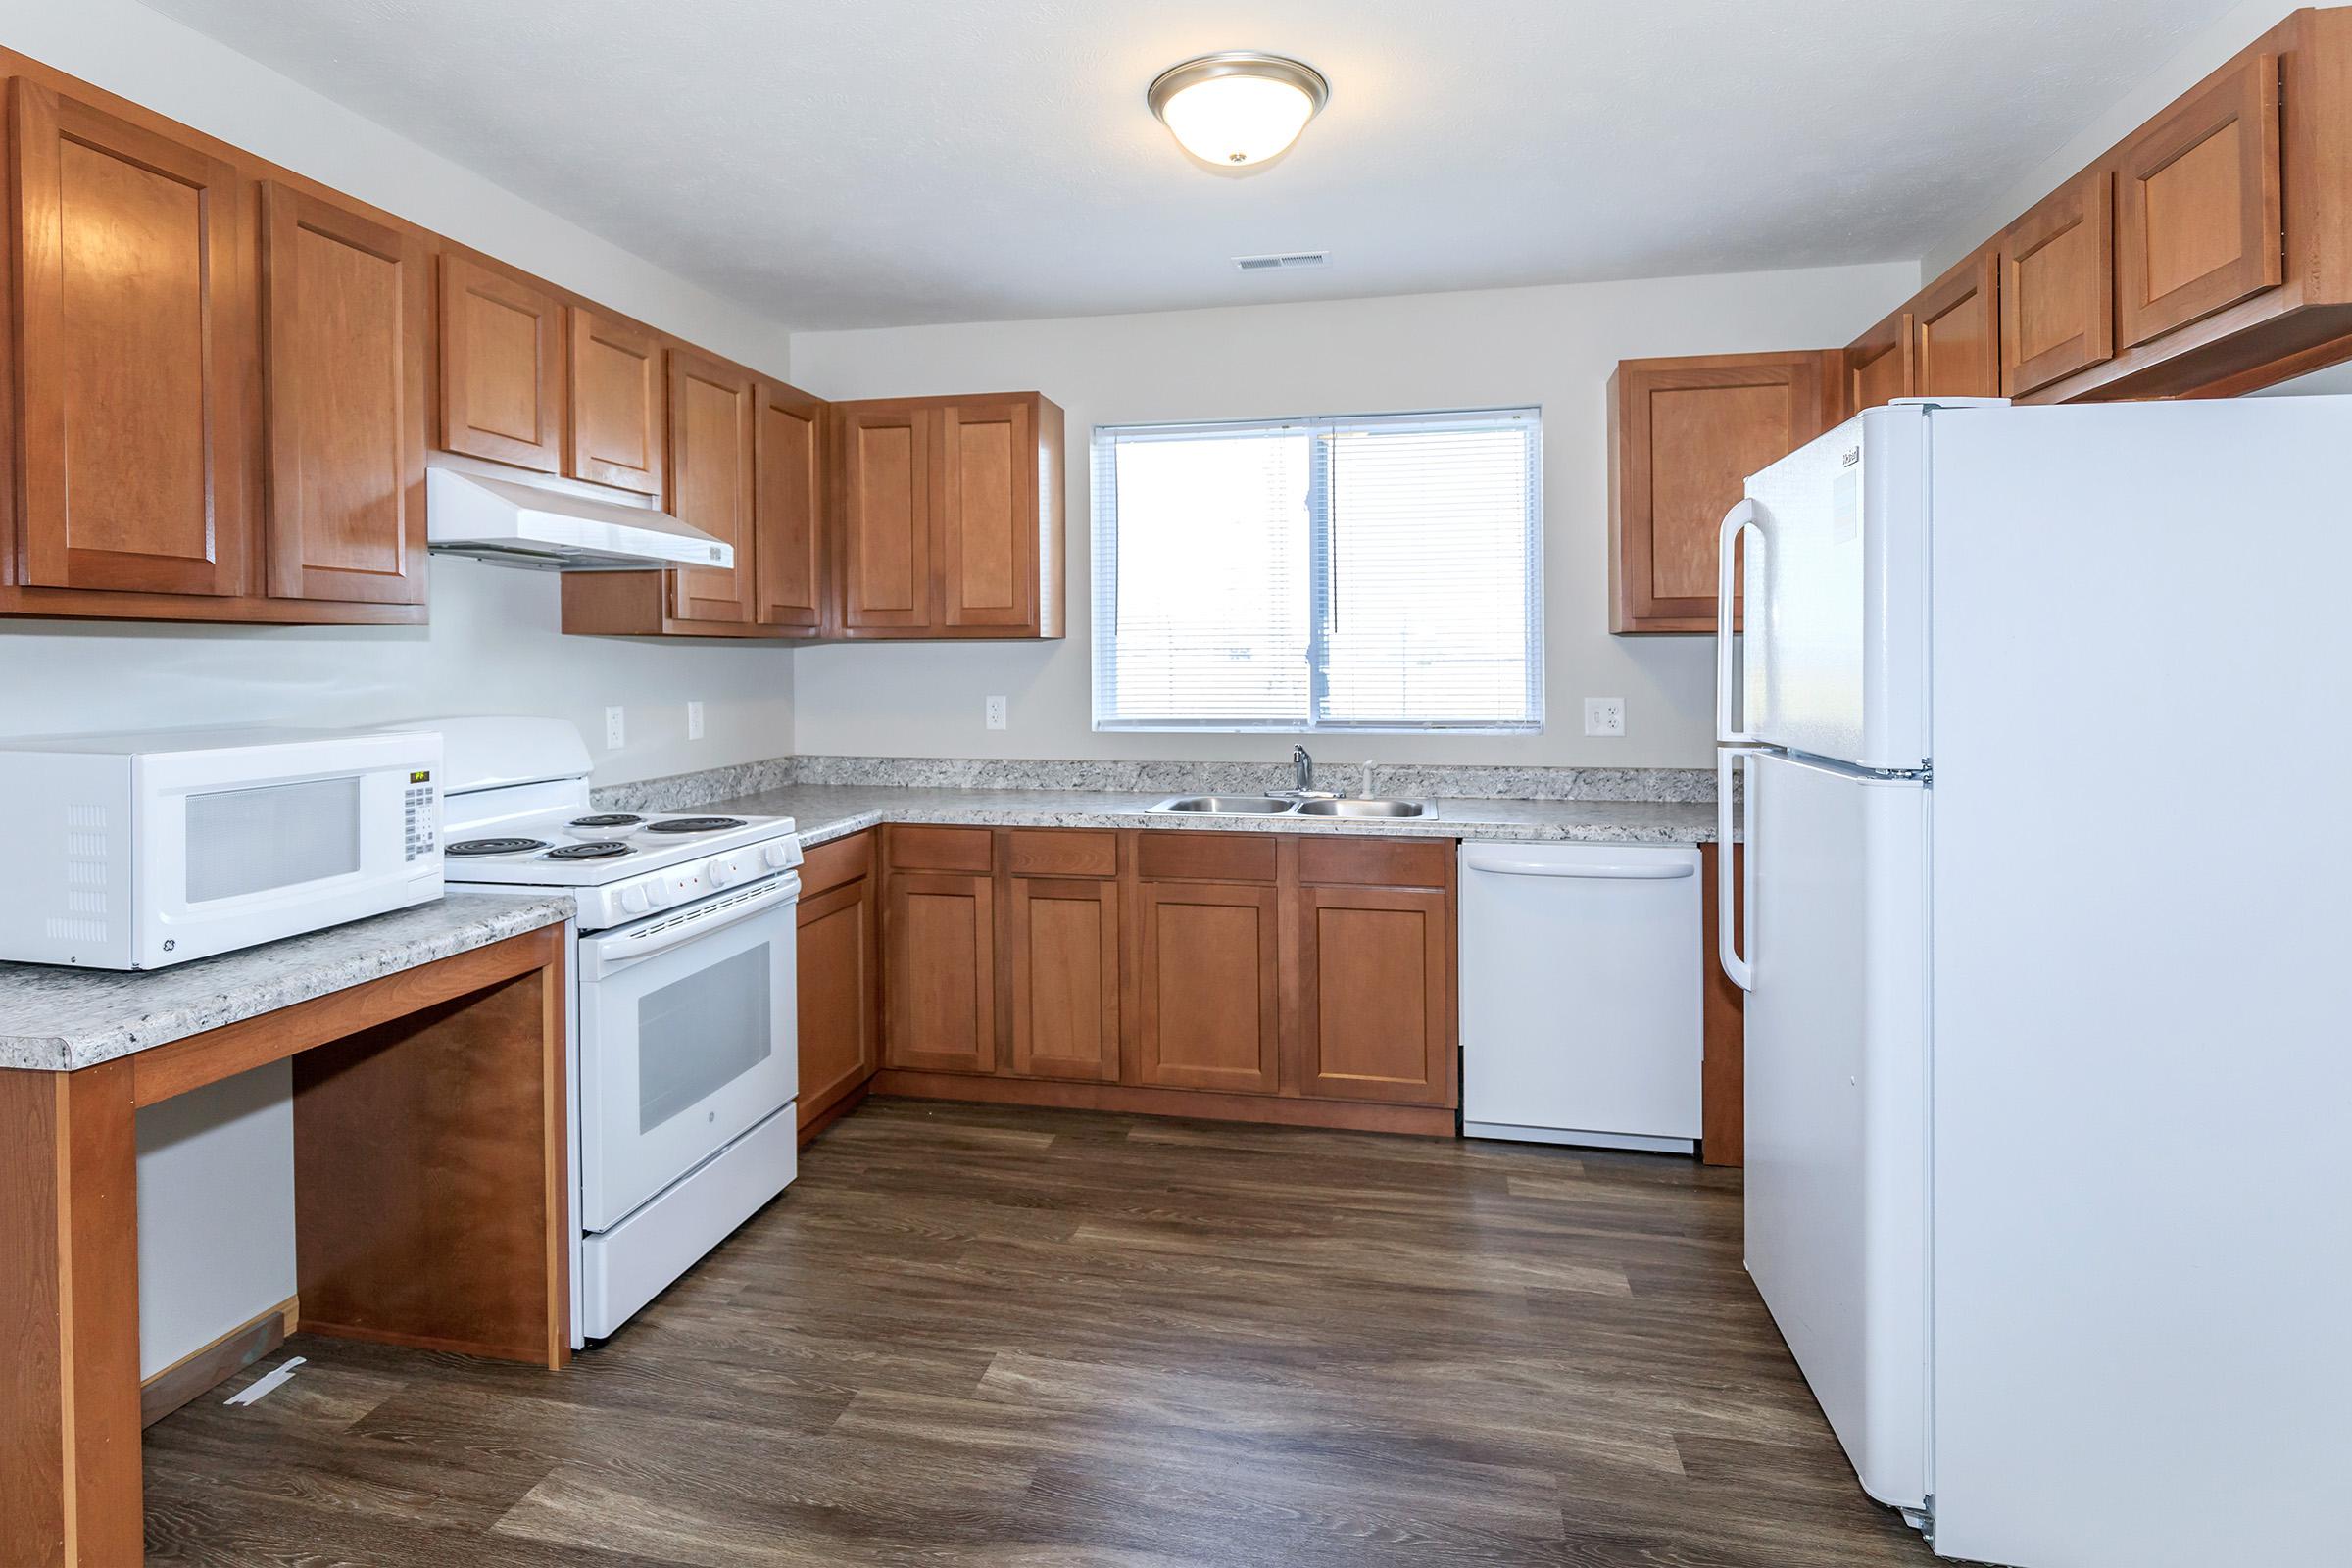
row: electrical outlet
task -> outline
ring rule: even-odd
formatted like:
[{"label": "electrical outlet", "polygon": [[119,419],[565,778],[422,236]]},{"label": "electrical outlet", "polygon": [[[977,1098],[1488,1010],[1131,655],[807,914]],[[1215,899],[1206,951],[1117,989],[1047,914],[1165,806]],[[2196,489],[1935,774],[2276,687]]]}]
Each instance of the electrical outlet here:
[{"label": "electrical outlet", "polygon": [[1585,702],[1585,733],[1589,736],[1622,736],[1625,732],[1624,699],[1616,697],[1587,698]]},{"label": "electrical outlet", "polygon": [[622,749],[625,745],[625,734],[624,711],[620,706],[607,707],[605,712],[606,745],[609,750]]},{"label": "electrical outlet", "polygon": [[690,741],[703,739],[705,732],[704,704],[699,701],[689,701],[686,706],[686,719],[687,737]]},{"label": "electrical outlet", "polygon": [[994,731],[1006,730],[1008,722],[1008,707],[1007,698],[1000,695],[987,697],[985,712],[987,729]]}]

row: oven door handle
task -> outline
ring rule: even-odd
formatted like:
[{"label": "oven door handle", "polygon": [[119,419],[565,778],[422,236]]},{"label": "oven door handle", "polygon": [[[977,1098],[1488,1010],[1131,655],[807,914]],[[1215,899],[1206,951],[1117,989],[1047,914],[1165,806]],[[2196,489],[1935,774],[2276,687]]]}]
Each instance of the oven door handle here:
[{"label": "oven door handle", "polygon": [[729,901],[725,896],[706,902],[699,913],[692,908],[664,915],[628,931],[596,935],[582,940],[583,981],[610,975],[692,941],[788,905],[798,898],[801,884],[797,873],[787,872]]}]

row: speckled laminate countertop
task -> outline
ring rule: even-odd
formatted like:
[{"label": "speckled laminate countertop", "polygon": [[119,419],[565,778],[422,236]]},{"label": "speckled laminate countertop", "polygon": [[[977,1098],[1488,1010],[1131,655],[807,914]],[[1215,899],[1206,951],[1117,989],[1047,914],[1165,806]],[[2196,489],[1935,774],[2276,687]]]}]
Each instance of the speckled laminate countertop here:
[{"label": "speckled laminate countertop", "polygon": [[547,897],[452,893],[443,900],[220,956],[158,970],[117,971],[0,961],[0,1068],[72,1070],[127,1055],[570,919],[574,906],[568,894]]},{"label": "speckled laminate countertop", "polygon": [[1325,832],[1396,837],[1639,844],[1688,844],[1713,841],[1717,833],[1713,803],[1650,801],[1531,801],[1456,798],[1438,799],[1436,818],[1386,819],[1152,813],[1148,809],[1168,794],[1027,789],[1006,790],[794,784],[695,805],[713,813],[788,815],[795,819],[804,846],[812,846],[887,822],[1014,826],[1236,831]]}]

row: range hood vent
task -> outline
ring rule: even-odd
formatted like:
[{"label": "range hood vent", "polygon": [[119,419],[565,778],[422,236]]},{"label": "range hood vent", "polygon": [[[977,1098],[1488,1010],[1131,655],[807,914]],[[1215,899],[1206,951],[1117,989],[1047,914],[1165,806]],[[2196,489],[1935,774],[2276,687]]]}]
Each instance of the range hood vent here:
[{"label": "range hood vent", "polygon": [[588,571],[647,570],[670,566],[732,567],[732,546],[658,510],[597,500],[556,489],[434,466],[427,472],[427,544],[433,552],[470,556],[497,564],[546,570]]}]

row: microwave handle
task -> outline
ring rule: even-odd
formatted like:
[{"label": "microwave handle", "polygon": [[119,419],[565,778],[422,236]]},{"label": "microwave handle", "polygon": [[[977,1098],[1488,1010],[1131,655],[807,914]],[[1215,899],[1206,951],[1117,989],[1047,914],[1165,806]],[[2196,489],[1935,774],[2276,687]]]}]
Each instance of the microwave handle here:
[{"label": "microwave handle", "polygon": [[761,895],[702,915],[670,916],[670,926],[638,938],[610,932],[582,939],[583,979],[612,974],[702,937],[767,912],[798,898],[801,883],[797,873],[786,872],[755,890]]}]

